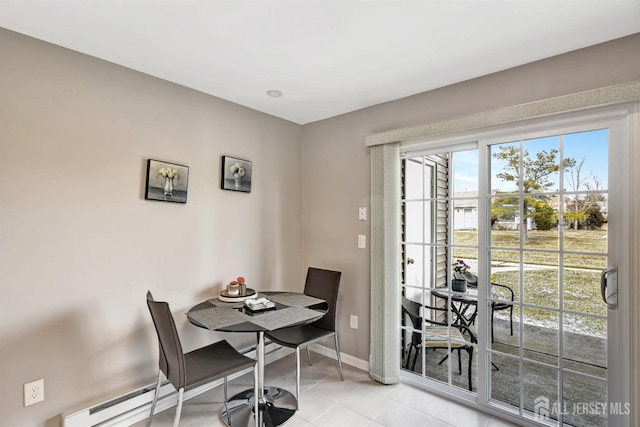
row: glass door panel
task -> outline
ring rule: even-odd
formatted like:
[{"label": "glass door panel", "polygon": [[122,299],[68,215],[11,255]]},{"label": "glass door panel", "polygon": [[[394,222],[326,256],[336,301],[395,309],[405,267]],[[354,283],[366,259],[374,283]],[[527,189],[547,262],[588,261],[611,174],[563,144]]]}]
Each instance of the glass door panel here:
[{"label": "glass door panel", "polygon": [[491,215],[491,235],[490,239],[494,247],[511,248],[520,248],[519,219],[521,215],[520,204],[520,199],[511,193],[503,192],[505,190],[492,190],[493,197],[490,197]]},{"label": "glass door panel", "polygon": [[477,149],[461,151],[446,151],[406,158],[402,163],[403,179],[402,194],[402,207],[403,239],[402,243],[403,269],[402,367],[404,371],[441,385],[465,392],[477,390],[477,324],[471,319],[477,308],[477,297],[465,307],[466,318],[454,316],[450,308],[461,306],[449,288],[453,274],[451,266],[455,258],[465,259],[470,271],[477,273],[478,245],[478,168]]},{"label": "glass door panel", "polygon": [[[486,195],[491,213],[491,227],[489,243],[491,281],[510,286],[514,295],[514,307],[519,314],[516,318],[517,339],[498,327],[494,318],[490,356],[512,370],[515,359],[519,365],[520,388],[516,397],[498,392],[500,373],[492,374],[490,395],[492,399],[512,406],[525,416],[534,418],[540,415],[541,405],[549,419],[564,425],[606,425],[606,418],[570,416],[563,411],[563,405],[584,402],[606,402],[607,311],[599,296],[600,271],[607,266],[607,162],[608,134],[606,129],[580,133],[552,135],[547,137],[489,145],[491,188]],[[497,299],[489,290],[488,313]],[[501,351],[511,357],[496,357]]]}]

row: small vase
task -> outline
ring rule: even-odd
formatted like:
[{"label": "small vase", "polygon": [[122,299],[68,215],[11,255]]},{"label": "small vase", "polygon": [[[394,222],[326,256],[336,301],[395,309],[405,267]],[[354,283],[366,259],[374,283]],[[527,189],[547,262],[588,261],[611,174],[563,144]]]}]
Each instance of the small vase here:
[{"label": "small vase", "polygon": [[241,186],[242,177],[240,174],[236,173],[234,174],[233,175],[234,181],[234,185],[236,189],[239,189]]},{"label": "small vase", "polygon": [[173,178],[167,177],[165,177],[164,190],[164,196],[167,197],[172,197],[173,195],[174,185]]},{"label": "small vase", "polygon": [[457,279],[452,279],[451,284],[451,290],[455,292],[466,292],[467,290],[467,283],[465,280]]},{"label": "small vase", "polygon": [[229,284],[227,288],[227,294],[230,296],[236,296],[240,295],[240,288],[239,284]]}]

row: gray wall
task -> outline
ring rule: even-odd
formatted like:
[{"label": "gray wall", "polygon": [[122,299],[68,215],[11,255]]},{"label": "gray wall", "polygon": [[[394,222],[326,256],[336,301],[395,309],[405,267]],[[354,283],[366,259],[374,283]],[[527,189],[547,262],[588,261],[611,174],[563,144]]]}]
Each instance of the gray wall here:
[{"label": "gray wall", "polygon": [[[301,289],[304,278],[302,247],[301,127],[146,75],[0,29],[0,307],[0,426],[58,426],[58,413],[94,398],[151,382],[157,371],[157,343],[144,299],[148,288],[156,298],[170,301],[186,350],[224,337],[239,345],[239,340],[253,342],[254,336],[208,333],[187,323],[183,312],[198,300],[216,295],[219,287],[243,274],[250,286],[259,289]],[[190,166],[187,205],[143,200],[147,157]],[[219,190],[221,154],[253,160],[253,186],[250,194]],[[45,380],[45,402],[24,408],[22,401],[22,384],[40,378]]]},{"label": "gray wall", "polygon": [[[373,133],[543,99],[627,81],[640,80],[640,34],[631,37],[301,127],[149,76],[0,29],[0,325],[0,426],[59,426],[58,413],[73,406],[145,383],[154,377],[157,349],[143,295],[150,288],[156,297],[170,301],[187,349],[221,338],[188,325],[182,314],[193,302],[215,295],[220,286],[241,274],[257,289],[301,289],[307,265],[343,270],[339,316],[342,351],[358,359],[369,360],[369,250],[356,249],[357,234],[369,234],[369,222],[357,221],[358,206],[369,206],[369,153],[363,138]],[[145,161],[149,157],[190,166],[189,200],[186,206],[143,200]],[[233,155],[254,161],[253,189],[250,195],[218,190],[220,155]],[[45,378],[46,401],[27,408],[22,407],[22,383]],[[349,329],[349,314],[359,315],[359,330]],[[223,336],[240,345],[244,339],[228,334]]]},{"label": "gray wall", "polygon": [[[369,359],[369,285],[370,273],[369,250],[356,249],[357,234],[369,234],[369,222],[357,221],[358,206],[369,206],[370,188],[369,149],[364,146],[364,138],[374,133],[406,127],[417,126],[479,112],[546,99],[629,81],[640,80],[640,33],[635,35],[472,80],[310,124],[304,126],[303,145],[303,196],[305,264],[323,264],[335,266],[343,270],[341,290],[340,326],[341,350],[364,361]],[[359,330],[349,329],[349,314],[359,315]]]}]

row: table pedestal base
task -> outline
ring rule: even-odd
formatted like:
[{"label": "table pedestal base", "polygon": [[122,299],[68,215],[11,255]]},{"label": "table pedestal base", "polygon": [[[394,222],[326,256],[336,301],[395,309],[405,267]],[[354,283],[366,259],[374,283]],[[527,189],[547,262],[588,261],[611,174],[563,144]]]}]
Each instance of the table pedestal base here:
[{"label": "table pedestal base", "polygon": [[[297,406],[297,401],[294,395],[288,391],[277,387],[264,387],[264,400],[259,405],[262,421],[261,426],[268,427],[277,427],[287,422],[295,414]],[[255,397],[253,388],[242,392],[234,396],[227,402],[227,406],[222,408],[220,416],[223,422],[230,427],[255,427],[256,423],[254,415],[254,407]]]}]

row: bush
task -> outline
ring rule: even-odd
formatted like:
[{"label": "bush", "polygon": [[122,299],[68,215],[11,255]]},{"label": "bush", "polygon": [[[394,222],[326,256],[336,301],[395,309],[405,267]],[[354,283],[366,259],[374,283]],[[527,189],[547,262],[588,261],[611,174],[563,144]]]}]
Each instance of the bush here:
[{"label": "bush", "polygon": [[587,229],[592,230],[601,228],[605,220],[604,216],[599,209],[596,211],[592,211],[589,215],[587,219],[584,224],[584,228]]},{"label": "bush", "polygon": [[547,204],[542,202],[539,202],[534,204],[534,210],[531,216],[535,222],[537,230],[549,230],[557,226],[558,222],[558,215],[557,211]]}]

